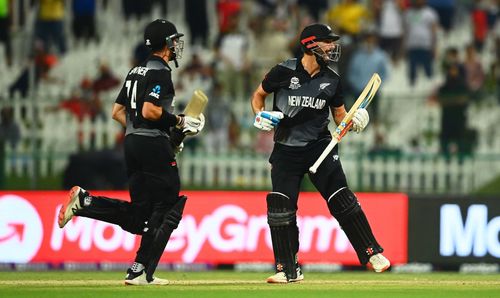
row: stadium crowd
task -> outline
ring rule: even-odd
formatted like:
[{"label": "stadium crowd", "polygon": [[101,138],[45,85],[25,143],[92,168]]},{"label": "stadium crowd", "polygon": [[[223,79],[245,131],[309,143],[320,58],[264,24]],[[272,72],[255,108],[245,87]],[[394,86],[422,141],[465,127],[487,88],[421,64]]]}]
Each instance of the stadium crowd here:
[{"label": "stadium crowd", "polygon": [[[418,81],[431,80],[428,103],[440,105],[442,109],[439,140],[441,152],[447,154],[473,152],[475,132],[467,127],[466,112],[471,104],[479,104],[488,95],[500,100],[500,38],[499,1],[493,0],[284,0],[212,0],[161,1],[157,0],[122,0],[116,15],[125,25],[122,31],[134,30],[133,26],[149,22],[153,15],[167,18],[175,18],[186,34],[186,56],[174,80],[182,106],[194,89],[201,88],[207,92],[211,101],[206,112],[207,127],[205,135],[186,143],[187,148],[195,149],[202,147],[207,151],[222,153],[237,150],[251,150],[267,154],[272,146],[272,134],[250,130],[251,121],[235,110],[238,102],[247,102],[251,94],[251,88],[259,83],[269,67],[291,55],[300,56],[297,40],[301,29],[307,24],[320,21],[330,24],[334,31],[341,35],[342,58],[336,70],[342,75],[347,105],[351,105],[373,72],[378,72],[384,81],[396,80],[396,70],[404,69],[408,76],[404,80],[412,91],[423,86]],[[25,98],[40,84],[68,84],[51,72],[75,47],[87,47],[104,42],[100,34],[109,28],[102,27],[100,15],[117,7],[115,1],[97,0],[56,0],[18,1],[0,0],[0,31],[2,76],[9,76],[1,100],[7,103],[15,98]],[[101,95],[107,92],[116,92],[122,74],[116,71],[117,66],[100,59],[97,65],[99,72],[97,77],[83,76],[58,103],[43,113],[65,108],[80,120],[84,118],[107,118],[109,113],[102,102]],[[22,138],[15,122],[23,119],[3,119],[9,112],[8,104],[3,105],[0,135],[1,142],[15,146],[18,142],[9,140]],[[26,57],[17,57],[14,40],[19,32],[29,24],[30,11],[36,16],[31,28],[26,29],[32,33],[31,50]],[[136,64],[148,57],[147,49],[140,43],[130,47],[130,64]],[[467,24],[470,43],[456,45],[451,38],[454,32],[463,28]],[[377,99],[369,109],[376,126],[383,121],[379,116],[382,112]],[[377,133],[372,152],[384,151],[384,137]]]}]

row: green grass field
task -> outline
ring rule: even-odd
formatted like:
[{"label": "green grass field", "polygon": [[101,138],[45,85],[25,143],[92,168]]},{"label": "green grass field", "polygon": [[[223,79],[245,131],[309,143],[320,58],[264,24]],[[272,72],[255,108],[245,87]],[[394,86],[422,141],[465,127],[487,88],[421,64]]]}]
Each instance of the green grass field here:
[{"label": "green grass field", "polygon": [[122,282],[124,272],[84,272],[51,271],[47,272],[0,272],[0,297],[66,297],[70,298],[87,297],[132,297],[141,298],[164,297],[194,297],[198,298],[223,297],[253,298],[268,297],[373,297],[477,297],[500,297],[500,275],[468,275],[455,273],[399,274],[391,273],[377,274],[369,272],[313,273],[306,273],[304,282],[283,285],[267,284],[264,281],[268,274],[264,273],[244,273],[228,271],[193,272],[158,272],[158,277],[167,278],[172,282],[167,286],[148,286],[144,287],[124,286]]}]

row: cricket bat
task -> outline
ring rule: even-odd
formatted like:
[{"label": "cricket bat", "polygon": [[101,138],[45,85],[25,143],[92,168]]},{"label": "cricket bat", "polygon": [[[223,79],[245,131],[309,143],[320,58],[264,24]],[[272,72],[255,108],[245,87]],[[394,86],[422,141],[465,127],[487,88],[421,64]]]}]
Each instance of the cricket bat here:
[{"label": "cricket bat", "polygon": [[[183,112],[184,115],[196,118],[199,118],[200,114],[203,113],[208,102],[208,98],[204,92],[200,90],[195,90],[190,100],[186,106]],[[170,139],[171,143],[175,146],[179,146],[182,142],[185,136],[180,129],[174,128],[171,132]]]},{"label": "cricket bat", "polygon": [[353,124],[352,119],[357,109],[362,108],[366,108],[370,103],[374,97],[381,84],[381,80],[380,76],[375,72],[351,108],[334,131],[332,135],[332,140],[325,149],[320,156],[313,165],[309,169],[309,173],[315,174],[318,168],[331,151],[341,140],[345,134],[349,131]]}]

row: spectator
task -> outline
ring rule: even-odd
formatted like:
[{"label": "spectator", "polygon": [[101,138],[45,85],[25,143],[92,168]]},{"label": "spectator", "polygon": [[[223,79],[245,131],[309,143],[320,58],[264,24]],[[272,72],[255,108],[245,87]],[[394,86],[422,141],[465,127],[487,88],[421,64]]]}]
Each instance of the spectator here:
[{"label": "spectator", "polygon": [[19,125],[15,122],[14,117],[14,111],[12,107],[3,107],[0,111],[0,143],[3,151],[3,146],[8,146],[12,149],[16,148],[21,138],[21,134]]},{"label": "spectator", "polygon": [[278,1],[268,0],[268,2],[272,2],[273,8],[272,15],[268,15],[275,20],[294,20],[298,19],[299,15],[299,6],[305,7],[306,10],[312,15],[316,15],[317,18],[319,16],[315,14],[320,12],[323,0],[308,0],[307,3],[302,3],[301,0],[297,4],[297,0],[286,0]]},{"label": "spectator", "polygon": [[46,46],[46,50],[50,49],[52,42],[57,47],[59,54],[63,54],[67,51],[66,44],[66,38],[64,32],[65,4],[65,0],[39,0],[39,5],[38,18],[35,24],[35,38],[42,41],[44,46]]},{"label": "spectator", "polygon": [[467,88],[463,71],[463,67],[457,63],[448,65],[445,82],[438,90],[436,96],[438,101],[442,108],[441,127],[440,141],[441,147],[441,152],[447,156],[451,154],[461,153],[465,153],[467,147],[466,140],[467,124],[466,113],[468,104],[467,97]]},{"label": "spectator", "polygon": [[236,150],[240,149],[241,142],[240,141],[242,132],[241,131],[241,127],[237,117],[234,112],[230,112],[229,126],[228,124],[229,130],[228,134],[229,140],[229,146],[230,150]]},{"label": "spectator", "polygon": [[139,1],[135,0],[122,0],[122,5],[124,16],[127,21],[131,19],[132,18],[140,19],[144,16],[150,13],[152,8],[152,0],[143,0]]},{"label": "spectator", "polygon": [[[489,72],[487,78],[486,84],[488,92],[496,97],[500,104],[500,35],[495,40],[496,46],[496,51],[495,49],[496,54],[494,59],[491,63],[489,68]],[[500,20],[497,23],[497,28],[500,29]]]},{"label": "spectator", "polygon": [[[371,77],[374,73],[378,73],[383,81],[387,79],[389,63],[386,53],[378,47],[378,43],[377,36],[374,31],[365,32],[363,42],[357,50],[353,54],[349,63],[347,74],[348,83],[356,94],[360,94]],[[368,108],[373,119],[376,121],[378,117],[378,100],[374,99]]]},{"label": "spectator", "polygon": [[72,25],[72,29],[74,36],[77,40],[83,40],[87,42],[93,39],[93,40],[98,41],[98,36],[96,30],[96,5],[95,0],[73,0],[72,7],[73,16]]},{"label": "spectator", "polygon": [[97,78],[93,81],[92,86],[93,91],[97,94],[101,92],[110,90],[120,84],[120,80],[113,74],[108,64],[104,62],[100,62],[102,63],[99,66],[99,74]]},{"label": "spectator", "polygon": [[274,65],[287,59],[290,55],[288,47],[289,40],[286,31],[288,27],[287,21],[283,19],[276,19],[269,17],[254,17],[251,21],[250,30],[251,28],[249,51],[250,52],[249,57],[252,57],[252,66],[253,70],[250,75],[251,75],[252,85],[257,85],[261,81],[268,69],[269,65]]},{"label": "spectator", "polygon": [[82,122],[85,118],[89,117],[93,122],[97,117],[101,117],[102,119],[106,119],[106,116],[102,108],[102,103],[100,99],[96,93],[92,89],[92,83],[90,79],[84,78],[81,83],[79,87],[74,90],[68,98],[62,100],[56,107],[48,108],[47,112],[48,111],[66,110],[72,114],[77,118],[78,122]]},{"label": "spectator", "polygon": [[445,54],[441,62],[441,70],[445,75],[451,65],[457,64],[461,65],[459,54],[457,48],[453,47],[446,49]]},{"label": "spectator", "polygon": [[211,87],[212,84],[213,70],[210,66],[206,65],[201,58],[201,56],[196,52],[191,53],[191,60],[186,63],[186,64],[179,74],[179,88],[184,90],[188,89],[190,93],[197,89],[201,89],[205,90]]},{"label": "spectator", "polygon": [[471,13],[473,37],[475,47],[478,52],[482,52],[485,43],[488,35],[488,16],[484,1],[482,0],[474,0],[473,9],[472,7]]},{"label": "spectator", "polygon": [[487,16],[487,24],[489,29],[494,28],[495,24],[498,19],[500,11],[500,4],[499,0],[484,0],[482,1],[486,1],[485,6],[485,8]]},{"label": "spectator", "polygon": [[500,105],[500,59],[499,61],[497,57],[497,60],[492,63],[490,67],[490,71],[488,75],[488,83],[489,89],[494,96],[496,96],[498,102]]},{"label": "spectator", "polygon": [[437,14],[439,19],[439,23],[446,33],[448,33],[452,30],[456,4],[456,0],[428,0],[428,5],[435,10]]},{"label": "spectator", "polygon": [[326,0],[298,0],[298,4],[301,8],[305,9],[315,22],[319,22],[320,21],[320,17],[328,7],[328,1]]},{"label": "spectator", "polygon": [[[33,56],[29,58],[28,62],[22,70],[18,77],[9,88],[9,94],[12,98],[15,92],[19,92],[23,98],[27,97],[30,88],[36,88],[40,80],[44,80],[46,81],[50,80],[49,73],[50,69],[56,65],[58,60],[56,56],[46,52],[45,48],[41,42],[36,42],[34,50]],[[35,75],[31,81],[30,77],[31,75]],[[33,82],[33,86],[29,85]]]},{"label": "spectator", "polygon": [[405,35],[406,39],[405,43],[408,54],[409,70],[409,77],[410,85],[414,86],[417,78],[417,69],[420,65],[424,70],[426,75],[429,79],[433,77],[433,70],[432,65],[437,49],[437,41],[438,17],[434,10],[426,5],[426,0],[415,0],[413,5],[408,10],[405,15],[405,24],[406,28]]},{"label": "spectator", "polygon": [[217,80],[223,85],[224,95],[228,95],[235,99],[240,99],[244,97],[248,88],[247,81],[247,74],[249,70],[250,62],[247,55],[248,43],[246,34],[242,33],[238,28],[240,18],[239,15],[233,15],[230,19],[230,24],[225,32],[219,36],[216,43],[215,56],[215,68],[217,76]]},{"label": "spectator", "polygon": [[206,147],[209,152],[222,153],[227,153],[229,146],[229,125],[231,114],[231,110],[229,105],[221,94],[221,84],[215,83],[213,87],[213,91],[210,102],[207,107],[206,116],[206,120],[208,131],[204,139]]},{"label": "spectator", "polygon": [[207,9],[207,5],[205,0],[185,0],[185,20],[188,25],[190,34],[190,44],[194,45],[198,43],[204,47],[208,47],[208,40],[209,26]]},{"label": "spectator", "polygon": [[0,42],[4,44],[5,50],[6,63],[9,68],[12,64],[12,48],[10,32],[10,10],[11,2],[8,0],[0,0]]},{"label": "spectator", "polygon": [[[107,120],[107,116],[103,108],[102,101],[99,96],[98,92],[96,90],[108,90],[104,88],[106,83],[105,80],[100,81],[103,83],[98,83],[97,88],[94,81],[93,83],[89,78],[84,78],[80,85],[81,92],[80,94],[83,104],[86,108],[90,117],[91,121],[95,121],[94,120],[99,117],[103,120]],[[103,88],[105,89],[98,89]]]},{"label": "spectator", "polygon": [[335,30],[339,30],[339,33],[344,34],[350,34],[355,40],[362,29],[364,25],[369,25],[371,20],[371,16],[369,11],[365,5],[361,3],[357,0],[342,0],[341,3],[337,4],[327,11],[326,16],[326,20],[329,25],[333,26]]},{"label": "spectator", "polygon": [[[3,107],[0,111],[0,189],[4,189],[5,183],[5,162],[7,158],[6,151],[7,146],[11,148],[14,153],[21,136],[19,125],[14,121],[13,108],[9,107]],[[11,156],[10,158],[15,159],[15,156]]]},{"label": "spectator", "polygon": [[190,60],[182,70],[179,75],[180,77],[187,76],[189,80],[193,80],[197,77],[199,77],[204,80],[204,79],[208,79],[212,77],[212,69],[203,62],[200,55],[195,52],[193,52]]},{"label": "spectator", "polygon": [[384,51],[390,55],[391,60],[394,64],[398,63],[402,55],[402,46],[404,30],[403,27],[403,13],[402,11],[403,5],[401,0],[382,0],[378,20],[380,39],[380,46]]},{"label": "spectator", "polygon": [[218,20],[219,30],[219,34],[223,34],[229,31],[229,30],[233,30],[234,22],[235,15],[238,15],[241,11],[241,0],[218,0],[216,5]]},{"label": "spectator", "polygon": [[210,89],[213,83],[213,71],[211,67],[203,62],[200,55],[196,52],[192,52],[191,60],[187,62],[183,68],[180,72],[176,85],[177,94],[179,95],[179,98],[186,100],[190,98],[196,89],[205,90]]},{"label": "spectator", "polygon": [[466,83],[472,99],[475,101],[481,100],[482,90],[485,82],[486,76],[482,66],[481,62],[478,57],[475,47],[471,44],[466,47],[466,54],[464,64],[465,69]]}]

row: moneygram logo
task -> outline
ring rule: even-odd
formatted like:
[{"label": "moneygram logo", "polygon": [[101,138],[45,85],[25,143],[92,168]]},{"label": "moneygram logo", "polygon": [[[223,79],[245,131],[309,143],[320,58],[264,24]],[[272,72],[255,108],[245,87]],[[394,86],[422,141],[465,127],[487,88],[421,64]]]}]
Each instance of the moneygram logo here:
[{"label": "moneygram logo", "polygon": [[30,203],[20,196],[14,195],[5,195],[0,197],[0,262],[15,263],[25,263],[30,261],[37,253],[42,243],[43,233],[42,222],[37,211]]}]

